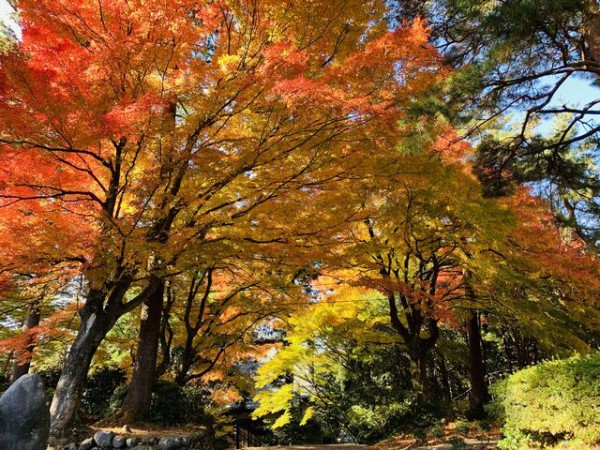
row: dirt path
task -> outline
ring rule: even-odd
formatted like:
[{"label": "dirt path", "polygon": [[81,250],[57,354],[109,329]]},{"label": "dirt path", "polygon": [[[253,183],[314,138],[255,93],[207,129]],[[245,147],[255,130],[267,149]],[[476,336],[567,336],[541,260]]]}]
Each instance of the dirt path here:
[{"label": "dirt path", "polygon": [[[370,450],[375,449],[366,445],[348,444],[331,444],[329,445],[311,445],[260,447],[248,447],[243,450]],[[405,441],[395,442],[396,445],[389,447],[385,447],[385,450],[406,450],[410,449],[423,450],[448,450],[452,448],[451,444],[443,443],[435,445],[427,445],[417,446],[412,439]],[[466,439],[465,443],[469,449],[491,449],[496,448],[496,440],[481,441],[476,439]]]},{"label": "dirt path", "polygon": [[243,450],[365,450],[369,447],[365,445],[349,444],[331,444],[327,445],[312,445],[284,446],[262,447],[247,447]]}]

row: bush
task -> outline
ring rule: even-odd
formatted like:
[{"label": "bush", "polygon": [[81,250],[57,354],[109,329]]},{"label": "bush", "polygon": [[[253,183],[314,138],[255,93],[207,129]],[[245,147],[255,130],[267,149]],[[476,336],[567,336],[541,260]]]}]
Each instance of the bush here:
[{"label": "bush", "polygon": [[477,430],[483,432],[488,432],[492,430],[492,423],[486,420],[480,420],[476,422],[476,424]]},{"label": "bush", "polygon": [[467,422],[461,421],[456,424],[454,430],[459,434],[464,436],[468,435],[468,434],[470,430],[470,424]]},{"label": "bush", "polygon": [[512,439],[516,436],[531,439],[543,445],[552,444],[564,439],[579,439],[588,445],[600,441],[600,359],[600,353],[586,356],[578,356],[565,360],[548,362],[519,371],[493,386],[492,391],[495,397],[493,408],[500,418],[505,421],[504,434]]},{"label": "bush", "polygon": [[431,428],[430,433],[430,435],[435,438],[440,438],[444,436],[445,432],[443,427],[439,425],[435,425]]},{"label": "bush", "polygon": [[[208,400],[207,393],[190,386],[182,388],[174,382],[158,379],[153,384],[150,410],[146,422],[169,426],[190,423],[197,423],[211,426],[214,419],[204,408]],[[117,415],[122,408],[124,400],[127,394],[128,384],[121,384],[114,390],[108,402],[106,411],[108,415]]]},{"label": "bush", "polygon": [[159,379],[154,382],[152,390],[152,401],[148,421],[150,422],[168,426],[182,424],[187,422],[187,412],[182,388],[174,382]]},{"label": "bush", "polygon": [[48,367],[50,368],[45,368],[37,372],[40,376],[44,382],[45,392],[48,399],[52,399],[62,371],[61,367]]},{"label": "bush", "polygon": [[109,399],[107,411],[107,415],[112,416],[117,416],[121,409],[128,390],[128,384],[122,384],[113,391]]},{"label": "bush", "polygon": [[424,442],[426,439],[427,435],[425,430],[421,428],[417,428],[413,431],[413,435],[417,442]]},{"label": "bush", "polygon": [[120,386],[124,384],[126,379],[124,370],[116,367],[104,367],[90,375],[86,381],[82,395],[80,407],[81,412],[86,415],[96,417],[105,416],[109,410],[111,394]]},{"label": "bush", "polygon": [[467,448],[467,445],[464,439],[460,437],[456,436],[453,436],[449,441],[452,450],[463,450]]}]

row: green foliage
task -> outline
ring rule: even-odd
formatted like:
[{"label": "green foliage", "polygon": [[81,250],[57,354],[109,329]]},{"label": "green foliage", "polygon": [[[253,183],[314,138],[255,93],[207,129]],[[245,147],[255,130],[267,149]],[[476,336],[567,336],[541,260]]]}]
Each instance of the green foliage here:
[{"label": "green foliage", "polygon": [[123,405],[124,400],[127,394],[128,386],[127,384],[123,384],[116,388],[112,393],[109,399],[108,405],[107,414],[113,416],[117,415],[120,411]]},{"label": "green foliage", "polygon": [[52,398],[60,377],[61,371],[60,367],[54,366],[56,367],[51,367],[45,368],[37,372],[43,380],[46,392],[47,398]]},{"label": "green foliage", "polygon": [[273,428],[274,422],[280,419],[266,419],[265,422],[267,426],[271,427],[274,439],[273,443],[278,445],[297,444],[308,444],[317,442],[328,443],[333,443],[335,439],[340,433],[340,426],[330,417],[322,417],[320,412],[316,413],[312,420],[302,423],[308,408],[306,403],[297,397],[288,410],[290,419],[286,424]]},{"label": "green foliage", "polygon": [[80,406],[80,410],[83,414],[95,417],[100,417],[106,415],[109,409],[110,403],[110,393],[113,393],[117,388],[125,383],[125,370],[114,367],[103,367],[90,375],[86,381],[82,395]]},{"label": "green foliage", "polygon": [[[275,357],[259,368],[257,380],[259,388],[265,388],[254,397],[261,404],[253,415],[265,418],[282,443],[286,435],[296,443],[295,433],[302,437],[310,433],[309,425],[315,424],[327,438],[336,439],[345,433],[350,440],[371,443],[401,432],[409,432],[418,427],[428,427],[438,422],[442,414],[439,398],[435,405],[416,400],[415,394],[411,392],[408,362],[402,347],[395,344],[389,333],[377,331],[382,328],[379,323],[388,320],[380,315],[380,304],[375,299],[366,306],[367,312],[346,304],[323,304],[313,307],[306,315],[292,319],[292,327],[287,336],[287,343]],[[371,342],[381,342],[381,346],[373,347]],[[303,407],[299,409],[300,397],[304,399]]]},{"label": "green foliage", "polygon": [[528,434],[522,432],[518,430],[506,429],[503,432],[503,437],[498,444],[498,448],[502,450],[518,450],[527,449],[533,447],[535,443]]},{"label": "green foliage", "polygon": [[480,420],[476,422],[477,430],[483,432],[487,432],[491,430],[492,428],[492,423],[486,420]]},{"label": "green foliage", "polygon": [[[147,422],[165,426],[180,425],[188,423],[196,423],[209,426],[213,426],[217,418],[209,413],[206,408],[208,402],[207,393],[192,386],[181,387],[175,383],[170,381],[160,379],[154,382],[152,390],[152,400]],[[127,393],[128,385],[122,384],[115,388],[107,404],[106,415],[117,415],[121,409]]]},{"label": "green foliage", "polygon": [[154,423],[167,426],[181,424],[187,422],[186,415],[184,393],[182,388],[178,385],[172,382],[164,380],[156,380],[153,385],[151,406],[148,421]]},{"label": "green foliage", "polygon": [[417,428],[413,431],[413,435],[418,442],[424,442],[426,439],[427,434],[424,428]]},{"label": "green foliage", "polygon": [[455,431],[459,434],[463,435],[464,436],[468,435],[468,434],[470,430],[470,425],[468,422],[462,421],[458,422],[455,426]]},{"label": "green foliage", "polygon": [[437,424],[430,428],[430,435],[434,438],[440,438],[444,436],[445,432],[443,427],[438,424]]},{"label": "green foliage", "polygon": [[[393,403],[388,405],[378,405],[374,406],[360,405],[353,405],[350,410],[350,418],[349,425],[359,442],[375,442],[381,439],[399,432],[408,425],[412,427],[415,423],[415,415],[413,410],[413,406],[407,403]],[[413,432],[418,439],[417,434],[424,434],[423,428],[416,428]],[[428,425],[425,423],[418,425]]]},{"label": "green foliage", "polygon": [[600,440],[600,371],[600,354],[596,353],[588,356],[578,356],[564,360],[548,362],[519,371],[492,387],[495,395],[494,410],[505,420],[503,448],[518,448],[510,446],[527,439],[531,439],[541,444],[554,443],[562,439],[579,439],[585,443],[594,443]]},{"label": "green foliage", "polygon": [[448,441],[451,446],[451,450],[462,450],[467,448],[467,444],[463,438],[457,436],[453,436],[453,437],[448,440],[450,441]]}]

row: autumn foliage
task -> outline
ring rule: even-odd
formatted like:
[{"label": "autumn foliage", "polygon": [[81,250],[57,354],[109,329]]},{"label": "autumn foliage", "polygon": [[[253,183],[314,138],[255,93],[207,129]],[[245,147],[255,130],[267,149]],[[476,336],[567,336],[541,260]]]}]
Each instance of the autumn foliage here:
[{"label": "autumn foliage", "polygon": [[[534,310],[541,329],[554,318],[562,323],[589,318],[600,289],[597,260],[586,253],[576,238],[556,228],[545,204],[524,188],[508,199],[487,199],[471,169],[471,149],[448,119],[426,107],[432,98],[445,99],[444,84],[452,73],[431,43],[427,21],[417,17],[391,26],[385,1],[325,0],[298,2],[273,0],[71,1],[19,0],[21,38],[0,56],[0,295],[14,322],[24,322],[29,310],[43,316],[38,324],[19,333],[14,323],[0,346],[27,360],[51,337],[69,346],[51,407],[54,434],[61,434],[73,420],[94,356],[112,346],[131,352],[119,364],[134,368],[127,403],[149,406],[152,380],[161,376],[181,385],[221,385],[211,395],[225,403],[252,395],[238,369],[241,364],[271,355],[289,328],[292,344],[261,370],[260,384],[267,386],[292,365],[327,358],[302,346],[312,339],[302,335],[303,320],[324,341],[339,345],[346,326],[355,340],[362,332],[383,345],[403,346],[410,362],[409,377],[420,401],[429,397],[432,356],[443,330],[463,330],[467,319],[480,312],[523,323]],[[264,395],[263,415],[284,412],[279,425],[291,421],[290,408]],[[336,302],[352,302],[357,296],[380,306],[374,311],[336,309]],[[586,347],[581,333],[574,332],[569,345]],[[291,387],[285,386],[275,399],[292,401]],[[127,339],[139,342],[135,350],[128,348]],[[78,314],[76,325],[63,320]],[[323,361],[323,372],[334,367]]]}]

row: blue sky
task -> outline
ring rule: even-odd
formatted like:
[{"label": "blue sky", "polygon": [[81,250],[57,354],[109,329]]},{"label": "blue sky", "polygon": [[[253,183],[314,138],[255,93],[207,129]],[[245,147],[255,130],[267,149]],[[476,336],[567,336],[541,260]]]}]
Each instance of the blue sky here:
[{"label": "blue sky", "polygon": [[580,106],[588,103],[600,97],[600,91],[599,87],[595,86],[589,81],[571,77],[561,88],[557,94],[556,103],[559,104],[565,104],[575,106]]},{"label": "blue sky", "polygon": [[18,28],[17,28],[15,23],[10,19],[10,16],[13,11],[11,6],[10,6],[6,0],[0,0],[0,20],[8,24],[11,28],[17,32],[18,32]]}]

